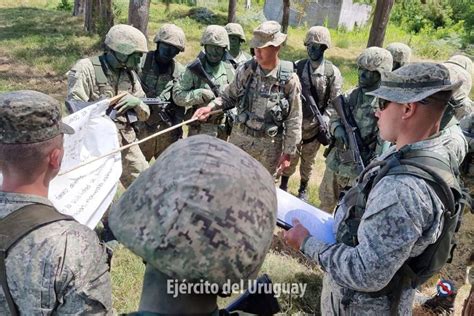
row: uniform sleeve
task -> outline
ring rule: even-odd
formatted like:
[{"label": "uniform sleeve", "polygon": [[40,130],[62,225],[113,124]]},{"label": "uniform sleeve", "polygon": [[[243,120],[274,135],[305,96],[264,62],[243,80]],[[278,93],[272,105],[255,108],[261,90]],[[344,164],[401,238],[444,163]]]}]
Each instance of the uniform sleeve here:
[{"label": "uniform sleeve", "polygon": [[190,70],[187,67],[184,73],[178,81],[174,88],[173,93],[173,99],[176,105],[188,108],[198,104],[202,104],[203,102],[202,98],[197,91],[199,89],[195,85],[194,76]]},{"label": "uniform sleeve", "polygon": [[[137,115],[138,120],[141,121],[145,121],[149,118],[150,114],[150,110],[148,105],[147,105],[143,102],[142,102],[134,109]],[[133,91],[135,91],[133,95],[139,98],[143,98],[147,96],[146,95],[140,83],[138,76],[135,72],[133,72],[134,80],[134,86]]]},{"label": "uniform sleeve", "polygon": [[329,88],[330,90],[329,94],[329,98],[326,110],[328,113],[329,118],[333,117],[335,115],[335,111],[331,101],[339,95],[341,94],[343,82],[343,79],[339,70],[336,66],[332,65],[334,73],[334,75]]},{"label": "uniform sleeve", "polygon": [[[359,227],[358,234],[359,244],[355,247],[339,243],[330,246],[321,243],[312,237],[307,240],[303,248],[304,253],[315,259],[321,266],[340,286],[360,291],[370,292],[377,291],[386,286],[405,261],[409,258],[415,244],[426,230],[434,224],[432,199],[429,194],[424,194],[420,187],[410,187],[409,182],[395,180],[393,176],[385,176],[376,186],[369,195],[367,207]],[[433,244],[437,236],[428,242]]]},{"label": "uniform sleeve", "polygon": [[[333,106],[330,107],[334,110],[333,111],[330,117],[330,121],[329,125],[331,134],[334,135],[334,132],[337,127],[342,125],[342,123],[339,116],[336,111],[335,111]],[[353,90],[348,93],[343,95],[344,104],[347,105],[349,101],[351,93],[354,93],[355,90]]]},{"label": "uniform sleeve", "polygon": [[288,116],[284,122],[283,150],[283,153],[292,155],[296,153],[296,146],[300,143],[302,135],[302,114],[301,91],[301,85],[298,76],[294,73],[289,81],[285,87],[285,94],[289,97],[290,109]]},{"label": "uniform sleeve", "polygon": [[77,62],[67,74],[68,80],[68,84],[67,99],[70,100],[90,101],[93,96],[93,88],[95,85],[95,75],[93,66],[89,59],[82,59]]},{"label": "uniform sleeve", "polygon": [[56,309],[57,313],[61,315],[78,314],[85,315],[89,314],[106,315],[112,314],[111,283],[109,271],[109,256],[104,246],[100,244],[98,239],[95,233],[86,227],[82,225],[76,229],[72,230],[67,233],[64,249],[59,250],[63,253],[63,265],[60,270],[59,278],[56,278],[55,287],[58,292],[57,300],[59,304]]}]

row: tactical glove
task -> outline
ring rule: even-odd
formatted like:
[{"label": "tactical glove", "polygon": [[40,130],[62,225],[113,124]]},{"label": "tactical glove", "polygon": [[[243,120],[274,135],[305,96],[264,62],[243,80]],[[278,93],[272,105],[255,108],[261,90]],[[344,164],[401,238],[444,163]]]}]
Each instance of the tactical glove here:
[{"label": "tactical glove", "polygon": [[142,101],[138,98],[130,94],[126,94],[123,98],[122,97],[115,107],[117,111],[117,115],[124,113],[128,110],[132,109],[139,105]]},{"label": "tactical glove", "polygon": [[348,145],[348,140],[346,132],[343,126],[338,126],[334,131],[334,137],[337,143],[344,145]]}]

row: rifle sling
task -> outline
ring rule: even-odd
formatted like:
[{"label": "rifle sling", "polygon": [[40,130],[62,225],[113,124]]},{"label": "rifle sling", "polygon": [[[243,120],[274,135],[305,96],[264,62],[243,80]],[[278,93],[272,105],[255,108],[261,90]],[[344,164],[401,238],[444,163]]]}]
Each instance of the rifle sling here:
[{"label": "rifle sling", "polygon": [[361,150],[361,156],[364,163],[369,163],[363,158],[370,158],[368,157],[364,157],[362,153],[370,153],[370,151],[368,147],[363,140],[363,139],[360,133],[360,129],[352,114],[354,111],[353,107],[356,103],[358,99],[361,89],[357,87],[357,91],[355,93],[355,97],[350,96],[349,101],[349,107],[350,109],[349,113],[348,113],[343,105],[342,110],[349,124],[353,127],[355,127],[355,134],[356,140]]}]

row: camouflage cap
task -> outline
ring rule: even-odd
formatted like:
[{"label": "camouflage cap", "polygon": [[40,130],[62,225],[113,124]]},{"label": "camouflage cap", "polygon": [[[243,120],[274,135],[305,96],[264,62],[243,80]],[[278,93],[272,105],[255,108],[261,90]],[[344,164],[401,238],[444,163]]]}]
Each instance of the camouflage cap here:
[{"label": "camouflage cap", "polygon": [[28,90],[21,90],[0,94],[0,143],[7,144],[25,144],[42,142],[53,138],[61,134],[73,134],[74,130],[69,126],[61,122],[61,114],[59,102],[53,98],[45,94],[39,92]]},{"label": "camouflage cap", "polygon": [[370,71],[377,71],[380,73],[392,70],[393,60],[392,56],[389,51],[383,48],[377,47],[369,47],[364,50],[359,56],[357,60],[357,65],[362,68],[366,69]]},{"label": "camouflage cap", "polygon": [[287,35],[281,32],[281,26],[278,22],[274,21],[265,21],[258,26],[253,32],[253,37],[250,42],[250,48],[263,48],[269,46],[274,46],[276,47],[281,45],[287,39]]},{"label": "camouflage cap", "polygon": [[228,23],[225,27],[226,30],[229,36],[232,35],[238,36],[241,40],[245,42],[246,41],[245,34],[241,25],[237,23]]},{"label": "camouflage cap", "polygon": [[367,94],[398,103],[407,103],[420,101],[440,91],[451,91],[457,89],[461,85],[460,81],[453,83],[450,80],[449,70],[441,64],[422,62],[424,63],[414,63],[406,65],[392,72],[386,72],[382,73],[382,80],[379,88],[371,92],[367,92]]},{"label": "camouflage cap", "polygon": [[185,43],[186,41],[184,31],[179,27],[174,24],[166,23],[161,27],[157,33],[154,38],[154,43],[162,42],[177,47],[182,53],[185,49]]},{"label": "camouflage cap", "polygon": [[107,47],[117,52],[122,54],[129,55],[135,52],[140,52],[145,53],[148,51],[147,44],[147,40],[145,36],[141,31],[134,27],[129,25],[122,24],[118,24],[110,28],[105,38],[104,43]]},{"label": "camouflage cap", "polygon": [[313,43],[322,44],[326,45],[327,49],[331,47],[331,39],[329,30],[325,27],[321,26],[312,26],[307,33],[304,41],[304,45],[307,46]]},{"label": "camouflage cap", "polygon": [[220,284],[226,283],[227,278],[235,282],[243,278],[254,277],[260,269],[271,242],[276,220],[277,200],[273,178],[259,162],[234,145],[206,135],[197,135],[179,141],[170,146],[157,160],[154,164],[139,176],[114,206],[109,217],[110,226],[118,240],[157,269],[171,278],[184,279],[191,281],[203,279]]},{"label": "camouflage cap", "polygon": [[455,64],[461,67],[467,71],[471,76],[472,74],[473,69],[473,65],[472,61],[469,57],[462,55],[454,55],[450,58],[449,58],[447,62]]},{"label": "camouflage cap", "polygon": [[227,32],[224,27],[217,25],[211,25],[207,26],[201,38],[201,42],[200,42],[202,46],[207,45],[215,45],[221,47],[225,47],[226,49],[230,49],[230,44]]},{"label": "camouflage cap", "polygon": [[410,62],[412,49],[409,46],[403,43],[398,42],[394,42],[394,43],[389,44],[386,49],[391,53],[394,61],[400,63],[402,66],[409,62]]}]

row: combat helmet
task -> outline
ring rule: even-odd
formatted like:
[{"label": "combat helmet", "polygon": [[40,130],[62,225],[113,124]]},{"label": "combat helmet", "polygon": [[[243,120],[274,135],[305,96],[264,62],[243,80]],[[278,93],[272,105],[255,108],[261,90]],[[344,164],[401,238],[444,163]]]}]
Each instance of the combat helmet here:
[{"label": "combat helmet", "polygon": [[473,65],[472,61],[469,57],[462,55],[453,55],[453,56],[449,58],[447,62],[455,64],[463,68],[471,75],[472,75],[473,67]]},{"label": "combat helmet", "polygon": [[312,26],[307,33],[304,41],[304,45],[307,46],[313,43],[322,44],[326,45],[327,49],[331,47],[331,39],[329,31],[326,27],[320,26]]},{"label": "combat helmet", "polygon": [[237,23],[228,23],[225,27],[226,30],[229,36],[234,35],[239,37],[241,41],[245,42],[246,41],[245,34],[241,25]]},{"label": "combat helmet", "polygon": [[393,59],[391,53],[387,50],[383,48],[377,47],[369,47],[362,52],[357,59],[357,63],[358,67],[366,69],[370,71],[377,71],[381,74],[384,72],[391,72],[393,64]]},{"label": "combat helmet", "polygon": [[122,24],[118,24],[110,28],[110,29],[106,35],[104,43],[106,46],[112,50],[125,55],[129,55],[135,52],[140,52],[145,53],[148,51],[147,44],[147,40],[145,36],[141,31],[134,27],[129,25]]},{"label": "combat helmet", "polygon": [[142,172],[114,206],[109,217],[109,223],[116,238],[133,252],[144,259],[150,265],[170,278],[194,282],[202,279],[221,285],[227,281],[238,282],[242,279],[255,277],[262,264],[271,242],[276,219],[277,201],[273,178],[259,162],[233,144],[205,135],[197,135],[179,141],[171,145],[146,171]]},{"label": "combat helmet", "polygon": [[230,45],[227,31],[224,27],[217,25],[208,25],[202,35],[201,42],[200,41],[201,46],[208,45],[213,45],[226,48],[226,49],[230,49]]},{"label": "combat helmet", "polygon": [[161,42],[172,45],[178,48],[182,53],[185,49],[185,44],[186,40],[184,32],[182,29],[174,24],[166,23],[161,27],[157,33],[154,38],[154,42],[157,43]]},{"label": "combat helmet", "polygon": [[411,54],[412,51],[410,47],[403,43],[395,42],[390,44],[389,44],[386,49],[390,52],[392,56],[394,61],[398,63],[402,66],[410,62]]}]

